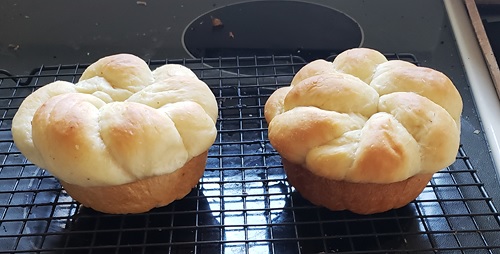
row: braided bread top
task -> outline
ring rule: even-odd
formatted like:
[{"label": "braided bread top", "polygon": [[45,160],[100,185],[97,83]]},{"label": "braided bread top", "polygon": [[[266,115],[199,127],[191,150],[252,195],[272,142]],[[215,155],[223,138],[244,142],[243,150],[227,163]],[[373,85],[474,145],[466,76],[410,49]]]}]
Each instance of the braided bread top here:
[{"label": "braided bread top", "polygon": [[148,65],[141,59],[131,54],[119,54],[101,58],[86,69],[76,84],[64,81],[56,81],[40,88],[27,97],[22,103],[13,120],[12,131],[15,144],[27,159],[68,183],[84,186],[103,186],[124,184],[148,177],[170,173],[180,168],[192,158],[208,150],[213,143],[217,133],[215,126],[218,114],[217,102],[213,93],[205,83],[197,78],[191,70],[181,65],[168,64],[151,71]]},{"label": "braided bread top", "polygon": [[342,52],[332,62],[317,60],[306,65],[297,72],[289,86],[280,88],[271,95],[265,105],[265,116],[269,126],[268,136],[272,145],[282,157],[293,163],[301,165],[316,174],[330,179],[354,182],[381,183],[390,183],[404,180],[417,174],[434,173],[454,162],[460,142],[460,119],[463,106],[461,96],[452,82],[445,74],[429,68],[416,66],[411,63],[399,60],[387,60],[385,56],[376,50],[365,48],[357,48]]}]

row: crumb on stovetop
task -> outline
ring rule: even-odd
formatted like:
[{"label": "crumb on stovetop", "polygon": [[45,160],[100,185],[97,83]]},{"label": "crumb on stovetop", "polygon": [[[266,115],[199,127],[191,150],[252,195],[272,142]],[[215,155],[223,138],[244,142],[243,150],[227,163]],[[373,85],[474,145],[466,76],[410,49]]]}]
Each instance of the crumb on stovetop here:
[{"label": "crumb on stovetop", "polygon": [[222,28],[224,25],[222,21],[218,18],[214,17],[211,16],[211,21],[213,29],[214,28]]}]

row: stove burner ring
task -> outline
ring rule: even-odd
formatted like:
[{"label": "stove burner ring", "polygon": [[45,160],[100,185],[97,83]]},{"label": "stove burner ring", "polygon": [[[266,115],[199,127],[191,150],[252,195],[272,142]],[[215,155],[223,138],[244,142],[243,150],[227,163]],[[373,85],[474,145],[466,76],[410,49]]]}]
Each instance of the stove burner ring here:
[{"label": "stove burner ring", "polygon": [[361,46],[363,42],[363,30],[355,20],[344,13],[334,9],[320,5],[295,1],[254,1],[225,6],[211,11],[200,16],[191,22],[186,28],[183,35],[183,45],[187,52],[195,58],[208,57],[220,57],[266,55],[294,55],[299,56],[308,61],[337,54],[347,49]]}]

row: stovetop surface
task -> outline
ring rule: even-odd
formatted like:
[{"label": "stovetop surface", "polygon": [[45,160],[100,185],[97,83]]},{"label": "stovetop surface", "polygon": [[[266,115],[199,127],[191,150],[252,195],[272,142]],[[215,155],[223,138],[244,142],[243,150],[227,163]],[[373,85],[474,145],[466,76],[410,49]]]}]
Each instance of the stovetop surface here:
[{"label": "stovetop surface", "polygon": [[[189,67],[209,86],[216,96],[219,105],[218,136],[209,152],[206,170],[198,185],[184,198],[169,205],[146,213],[130,215],[106,215],[80,206],[62,188],[58,181],[46,171],[33,165],[22,156],[13,143],[10,131],[11,120],[23,99],[35,89],[55,80],[77,81],[87,64],[41,66],[31,75],[16,80],[0,79],[0,110],[2,114],[0,129],[0,217],[0,253],[257,253],[397,253],[474,252],[495,253],[500,251],[500,219],[491,190],[483,181],[485,168],[478,167],[473,156],[475,148],[463,140],[453,164],[437,173],[416,200],[402,208],[372,215],[358,215],[347,211],[335,212],[313,205],[304,199],[289,185],[281,164],[281,158],[269,143],[263,108],[268,97],[276,88],[288,85],[296,71],[307,62],[302,58],[294,56],[253,56],[220,58],[155,60],[149,62],[152,69],[166,63],[178,63]],[[388,59],[401,59],[419,63],[413,54],[387,54]]]},{"label": "stovetop surface", "polygon": [[[230,253],[238,250],[261,249],[277,253],[290,247],[298,253],[324,252],[342,250],[346,252],[407,249],[433,252],[437,248],[445,252],[450,245],[442,245],[452,239],[450,252],[479,246],[488,254],[487,246],[498,247],[498,216],[496,209],[500,203],[500,188],[475,104],[443,3],[435,0],[419,1],[303,1],[335,10],[357,22],[362,30],[361,46],[375,48],[394,57],[407,54],[419,64],[440,70],[451,78],[461,94],[464,102],[462,121],[462,146],[455,165],[438,174],[421,196],[406,208],[381,215],[362,217],[347,213],[331,213],[304,202],[287,184],[276,156],[267,142],[265,128],[261,113],[265,100],[272,90],[287,83],[297,68],[309,60],[308,56],[327,58],[334,51],[314,43],[315,51],[295,45],[286,48],[295,51],[276,62],[270,55],[282,53],[283,46],[266,45],[267,37],[276,35],[268,32],[264,35],[255,30],[253,38],[269,51],[253,51],[238,41],[237,22],[232,22],[236,8],[223,8],[234,1],[171,1],[167,3],[148,1],[87,1],[78,3],[56,0],[50,6],[36,1],[5,0],[0,7],[0,31],[6,31],[0,39],[0,68],[17,77],[16,81],[0,74],[0,94],[4,113],[0,127],[3,162],[0,168],[2,221],[0,227],[0,243],[14,243],[15,249],[32,247],[59,250],[64,247],[95,246],[90,252],[95,253],[110,246],[129,246],[133,250],[146,251],[145,243],[176,253],[190,252],[203,253],[214,247],[219,253]],[[103,56],[120,52],[133,53],[155,64],[172,60],[192,67],[227,104],[220,110],[225,119],[221,123],[218,143],[214,146],[206,175],[196,190],[183,201],[149,214],[138,216],[105,216],[79,207],[65,193],[50,175],[25,161],[12,144],[9,122],[21,100],[35,88],[55,79],[76,79],[84,66]],[[231,49],[239,54],[254,54],[242,63],[234,55],[225,60],[195,59],[185,46],[184,35],[192,32],[191,28],[226,35],[224,43],[234,43]],[[213,30],[199,19],[215,15],[225,23],[224,27]],[[294,31],[282,34],[284,40],[275,39],[274,44],[284,43],[304,33]],[[220,68],[226,68],[223,73],[240,73],[248,76],[221,76]],[[309,33],[312,42],[322,36]],[[392,226],[384,232],[378,223]],[[365,242],[374,248],[358,249]],[[287,11],[285,5],[276,16]],[[202,239],[203,245],[193,244]],[[139,238],[131,237],[138,232]]]}]

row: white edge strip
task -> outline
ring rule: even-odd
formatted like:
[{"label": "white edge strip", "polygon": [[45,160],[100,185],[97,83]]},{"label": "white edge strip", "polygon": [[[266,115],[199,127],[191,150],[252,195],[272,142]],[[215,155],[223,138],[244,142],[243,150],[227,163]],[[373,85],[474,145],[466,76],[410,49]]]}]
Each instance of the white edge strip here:
[{"label": "white edge strip", "polygon": [[463,62],[472,92],[479,114],[489,146],[491,153],[497,172],[500,173],[500,146],[499,142],[500,128],[500,102],[498,97],[484,58],[479,46],[478,42],[463,1],[455,0],[444,0],[445,5]]}]

